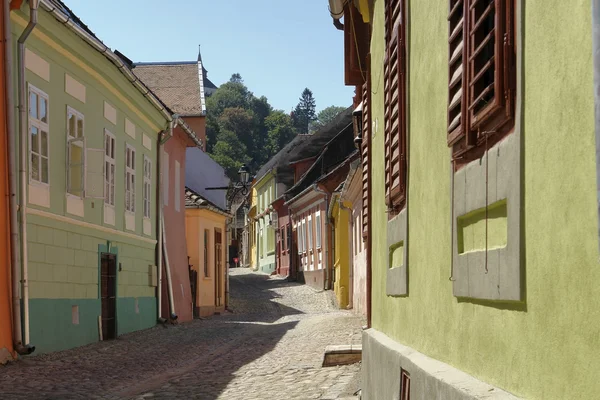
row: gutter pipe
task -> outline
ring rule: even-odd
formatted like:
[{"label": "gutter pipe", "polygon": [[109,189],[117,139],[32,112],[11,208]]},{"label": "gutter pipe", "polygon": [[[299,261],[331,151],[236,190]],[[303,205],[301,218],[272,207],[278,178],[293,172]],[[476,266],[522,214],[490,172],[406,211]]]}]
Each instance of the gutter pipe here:
[{"label": "gutter pipe", "polygon": [[164,219],[164,215],[165,214],[161,215],[162,223],[162,232],[163,236],[161,245],[163,246],[166,273],[167,277],[168,291],[170,311],[170,319],[174,321],[177,320],[178,317],[175,311],[174,298],[173,293],[172,282],[172,278],[171,274],[169,261],[168,256],[167,245],[165,232]]},{"label": "gutter pipe", "polygon": [[28,273],[27,228],[27,216],[26,207],[28,176],[27,177],[28,143],[27,110],[25,104],[26,87],[25,74],[25,42],[37,24],[39,0],[29,0],[30,20],[18,40],[18,91],[19,131],[20,136],[19,145],[20,156],[19,169],[20,176],[19,195],[21,217],[19,222],[20,234],[20,244],[21,275],[15,275],[13,279],[19,276],[21,277],[22,299],[23,305],[21,321],[21,312],[19,304],[18,291],[13,305],[15,318],[20,320],[18,325],[22,325],[21,337],[14,337],[21,342],[17,344],[16,349],[19,354],[30,354],[35,351],[35,347],[29,344],[30,335],[29,328],[29,298]]}]

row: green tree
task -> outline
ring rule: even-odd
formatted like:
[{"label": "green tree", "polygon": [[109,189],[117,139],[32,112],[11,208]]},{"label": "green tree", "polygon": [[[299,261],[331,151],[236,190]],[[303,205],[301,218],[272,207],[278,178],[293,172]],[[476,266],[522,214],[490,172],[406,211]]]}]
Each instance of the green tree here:
[{"label": "green tree", "polygon": [[330,106],[320,111],[317,115],[316,119],[310,126],[310,133],[318,130],[329,123],[335,119],[335,117],[346,109],[345,107],[335,106]]},{"label": "green tree", "polygon": [[237,173],[242,164],[247,163],[249,160],[246,147],[238,138],[234,132],[226,130],[222,130],[217,137],[217,141],[213,149],[212,158],[225,169],[226,172],[230,179],[237,180]]},{"label": "green tree", "polygon": [[293,112],[293,117],[294,124],[297,129],[299,133],[305,134],[309,134],[309,129],[310,123],[316,119],[316,103],[311,90],[307,88],[305,88],[302,93],[298,103]]},{"label": "green tree", "polygon": [[281,110],[275,110],[265,119],[265,123],[268,129],[268,146],[267,146],[269,157],[270,158],[278,152],[296,136],[296,131],[293,125],[291,117]]}]

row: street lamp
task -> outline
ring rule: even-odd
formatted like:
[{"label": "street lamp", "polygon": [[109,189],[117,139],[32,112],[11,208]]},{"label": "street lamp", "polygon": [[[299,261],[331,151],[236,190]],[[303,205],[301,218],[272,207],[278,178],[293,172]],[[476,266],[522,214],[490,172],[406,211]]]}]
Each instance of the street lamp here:
[{"label": "street lamp", "polygon": [[243,164],[238,172],[238,173],[240,177],[240,182],[245,185],[247,185],[249,182],[250,172],[248,167],[244,164]]}]

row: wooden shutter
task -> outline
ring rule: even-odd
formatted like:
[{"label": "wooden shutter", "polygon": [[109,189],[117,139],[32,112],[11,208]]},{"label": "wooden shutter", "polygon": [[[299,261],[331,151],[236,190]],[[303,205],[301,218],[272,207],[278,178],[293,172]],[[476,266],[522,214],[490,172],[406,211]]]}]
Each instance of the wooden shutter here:
[{"label": "wooden shutter", "polygon": [[449,71],[448,124],[448,144],[462,148],[466,147],[465,138],[465,103],[463,99],[465,91],[464,87],[466,82],[465,74],[466,70],[464,63],[465,22],[464,13],[465,0],[450,0],[449,25]]},{"label": "wooden shutter", "polygon": [[384,107],[385,175],[386,202],[389,208],[400,209],[405,199],[406,185],[406,111],[405,42],[405,36],[404,9],[402,0],[388,0],[386,4],[385,27],[386,49],[386,58],[384,64]]},{"label": "wooden shutter", "polygon": [[370,53],[367,57],[367,68],[366,81],[362,89],[363,90],[362,97],[363,101],[362,112],[363,120],[361,152],[362,160],[362,212],[363,216],[362,221],[362,225],[363,239],[368,235],[368,225],[370,217],[369,208],[370,210],[370,198],[369,194],[370,186],[370,157],[371,125],[371,71],[370,67],[371,61]]},{"label": "wooden shutter", "polygon": [[[463,156],[465,152],[475,149],[490,138],[489,147],[500,139],[513,127],[514,93],[513,87],[515,74],[513,38],[514,32],[514,0],[450,0],[449,29],[449,95],[448,118],[448,144],[453,147],[453,157]],[[472,152],[476,155],[481,152]]]}]

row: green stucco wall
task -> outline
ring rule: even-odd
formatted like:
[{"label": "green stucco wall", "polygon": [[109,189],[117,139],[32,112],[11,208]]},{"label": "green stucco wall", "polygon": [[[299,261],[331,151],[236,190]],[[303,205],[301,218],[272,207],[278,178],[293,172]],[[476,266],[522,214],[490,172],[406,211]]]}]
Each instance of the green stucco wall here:
[{"label": "green stucco wall", "polygon": [[567,1],[521,2],[523,21],[523,88],[519,91],[523,98],[523,184],[522,255],[526,289],[525,303],[512,304],[459,300],[453,296],[450,275],[451,248],[450,153],[446,143],[448,1],[408,2],[409,37],[408,41],[409,89],[409,230],[408,241],[409,295],[405,297],[386,297],[386,213],[384,202],[383,125],[383,0],[376,0],[375,5],[372,46],[373,166],[373,226],[372,237],[373,253],[372,325],[393,339],[517,395],[533,399],[596,398],[600,388],[596,373],[600,369],[598,325],[600,310],[595,304],[600,297],[597,236],[591,42],[591,5],[589,1]]},{"label": "green stucco wall", "polygon": [[[99,293],[99,252],[107,252],[107,246],[110,242],[110,252],[117,255],[117,323],[118,335],[151,327],[156,322],[156,307],[155,288],[150,285],[150,265],[154,265],[155,245],[43,217],[31,215],[28,223],[29,245],[28,249],[29,259],[30,316],[31,342],[40,353],[55,351],[90,343],[98,340],[98,317],[101,313]],[[74,325],[71,318],[71,308],[74,304],[79,306],[79,325]]]}]

